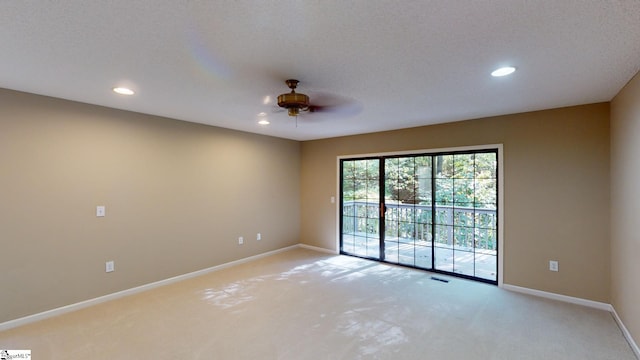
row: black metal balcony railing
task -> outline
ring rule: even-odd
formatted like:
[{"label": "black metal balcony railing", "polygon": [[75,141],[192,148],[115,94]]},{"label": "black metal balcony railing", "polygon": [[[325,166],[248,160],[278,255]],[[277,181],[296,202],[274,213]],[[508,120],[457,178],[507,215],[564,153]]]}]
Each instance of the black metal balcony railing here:
[{"label": "black metal balcony railing", "polygon": [[[432,245],[434,237],[436,244],[493,252],[497,249],[497,209],[446,205],[429,205],[394,203],[387,202],[385,216],[385,240],[392,240],[401,241],[409,239],[423,245]],[[361,234],[376,235],[379,231],[379,203],[363,200],[343,201],[342,214],[343,218],[342,229],[343,234]]]}]

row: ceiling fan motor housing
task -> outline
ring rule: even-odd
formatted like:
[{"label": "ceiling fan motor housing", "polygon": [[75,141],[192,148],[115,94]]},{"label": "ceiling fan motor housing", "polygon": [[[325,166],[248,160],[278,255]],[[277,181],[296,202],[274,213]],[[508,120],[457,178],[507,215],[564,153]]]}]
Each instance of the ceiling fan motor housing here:
[{"label": "ceiling fan motor housing", "polygon": [[278,106],[288,109],[288,113],[290,116],[294,116],[298,115],[299,111],[307,109],[309,106],[309,98],[307,95],[300,93],[296,93],[295,89],[298,82],[297,80],[287,80],[287,85],[292,89],[290,93],[280,94],[277,99]]}]

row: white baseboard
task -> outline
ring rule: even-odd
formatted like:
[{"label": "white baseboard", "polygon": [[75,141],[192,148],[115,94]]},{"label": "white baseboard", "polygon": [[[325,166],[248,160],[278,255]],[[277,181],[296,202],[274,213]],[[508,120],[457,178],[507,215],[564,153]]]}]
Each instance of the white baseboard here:
[{"label": "white baseboard", "polygon": [[337,251],[324,248],[318,247],[313,246],[304,244],[298,244],[298,247],[307,249],[319,252],[321,252],[336,255],[340,253]]},{"label": "white baseboard", "polygon": [[610,304],[574,297],[553,293],[538,290],[507,284],[503,284],[502,287],[503,289],[515,292],[522,293],[539,297],[551,299],[569,303],[576,304],[589,307],[607,311],[611,311],[612,307]]},{"label": "white baseboard", "polygon": [[6,330],[35,322],[81,309],[141,292],[199,276],[258,259],[296,248],[300,247],[300,245],[294,245],[248,257],[208,268],[177,276],[110,294],[91,299],[68,305],[46,311],[1,323],[0,324],[0,331]]},{"label": "white baseboard", "polygon": [[506,290],[555,300],[589,307],[610,312],[633,351],[636,357],[640,360],[640,349],[635,341],[616,312],[614,307],[610,304],[574,297],[558,294],[507,284],[503,284],[501,287]]},{"label": "white baseboard", "polygon": [[615,310],[615,309],[612,305],[611,310],[611,312],[614,318],[618,325],[633,351],[638,359],[640,359],[640,349],[630,333],[620,318]]}]

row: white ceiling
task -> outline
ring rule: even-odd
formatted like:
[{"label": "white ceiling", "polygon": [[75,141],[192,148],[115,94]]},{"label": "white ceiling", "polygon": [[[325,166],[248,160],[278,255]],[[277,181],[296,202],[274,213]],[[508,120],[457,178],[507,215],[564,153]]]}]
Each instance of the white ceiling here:
[{"label": "white ceiling", "polygon": [[[322,0],[242,1],[138,0],[82,1],[4,0],[0,2],[0,87],[296,140],[307,140],[409,127],[611,100],[640,68],[640,0],[458,0],[442,1]],[[298,90],[314,98],[318,93],[350,100],[345,112],[304,114],[296,121],[284,112],[273,112],[274,104],[262,104],[266,95],[273,97],[288,90],[283,81],[291,77],[301,81]],[[506,63],[519,69],[510,77],[494,78],[488,74]],[[114,94],[111,87],[124,84],[138,91],[132,98]],[[258,113],[267,112],[270,126],[257,125]]]}]

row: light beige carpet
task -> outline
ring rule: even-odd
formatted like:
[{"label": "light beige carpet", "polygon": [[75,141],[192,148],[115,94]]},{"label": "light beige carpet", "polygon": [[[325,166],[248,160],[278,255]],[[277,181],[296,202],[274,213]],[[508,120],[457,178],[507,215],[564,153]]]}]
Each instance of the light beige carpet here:
[{"label": "light beige carpet", "polygon": [[447,283],[431,280],[431,273],[341,256],[333,256],[306,250],[296,249],[184,281],[0,333],[0,349],[31,349],[33,359],[508,359],[611,359],[636,359],[609,312],[509,292],[494,286],[453,278]]}]

